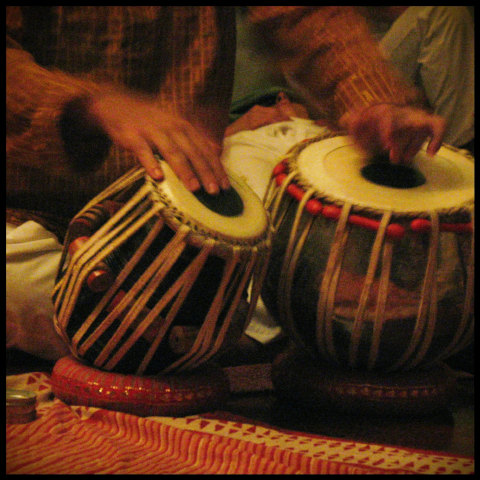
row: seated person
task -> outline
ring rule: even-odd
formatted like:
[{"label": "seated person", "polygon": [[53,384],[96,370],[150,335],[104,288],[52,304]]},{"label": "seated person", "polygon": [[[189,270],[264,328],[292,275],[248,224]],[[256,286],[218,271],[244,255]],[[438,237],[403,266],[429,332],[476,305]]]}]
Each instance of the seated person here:
[{"label": "seated person", "polygon": [[[163,175],[153,154],[158,151],[192,192],[202,185],[211,194],[229,186],[220,159],[220,146],[227,121],[233,71],[234,31],[228,24],[235,18],[227,7],[147,7],[54,7],[7,7],[7,225],[7,326],[7,345],[25,348],[14,339],[31,337],[28,326],[34,304],[36,315],[45,305],[44,317],[35,323],[35,335],[52,335],[50,295],[55,273],[48,269],[43,278],[51,285],[41,293],[42,301],[37,303],[31,285],[38,283],[35,262],[41,262],[44,254],[58,255],[59,244],[50,242],[52,229],[39,230],[35,222],[26,221],[39,212],[45,227],[51,214],[65,227],[74,214],[90,199],[126,171],[139,162],[154,179],[161,180]],[[349,130],[363,147],[386,150],[396,162],[414,155],[422,143],[430,136],[429,151],[433,156],[442,143],[445,120],[415,107],[416,95],[386,66],[360,17],[349,7],[261,7],[251,7],[251,19],[276,48],[270,49],[278,54],[279,71],[288,71],[334,122]],[[375,91],[357,71],[371,70],[377,80],[380,74],[389,88]],[[191,59],[200,54],[203,59],[194,75],[186,75]],[[159,43],[167,49],[165,55],[152,38],[162,39],[164,34],[169,41]],[[203,27],[207,19],[213,35],[206,35]],[[55,356],[47,341],[45,355]],[[384,117],[393,119],[384,132]],[[115,29],[95,28],[114,25]]]}]

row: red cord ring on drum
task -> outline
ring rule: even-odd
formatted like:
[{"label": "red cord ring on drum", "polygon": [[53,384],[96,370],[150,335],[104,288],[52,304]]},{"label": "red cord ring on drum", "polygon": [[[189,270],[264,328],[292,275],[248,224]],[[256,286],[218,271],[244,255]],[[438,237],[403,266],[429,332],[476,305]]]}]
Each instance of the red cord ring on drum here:
[{"label": "red cord ring on drum", "polygon": [[[337,220],[340,216],[341,212],[341,208],[335,205],[325,205],[317,199],[313,198],[306,202],[305,208],[311,215],[316,216],[320,215],[332,220]],[[348,223],[374,231],[378,230],[380,222],[364,216],[352,214],[348,218]],[[440,223],[439,230],[443,232],[466,233],[473,233],[473,226],[471,221],[467,223]],[[416,233],[427,233],[431,231],[431,221],[421,218],[416,218],[410,224],[410,230]],[[282,185],[287,176],[287,166],[283,160],[274,168],[273,173],[277,186]],[[405,235],[405,229],[401,224],[391,223],[386,230],[386,234],[389,238],[399,240]],[[294,183],[290,183],[285,190],[291,197],[300,202],[306,192],[303,189]]]},{"label": "red cord ring on drum", "polygon": [[[471,221],[467,223],[440,223],[439,227],[440,231],[446,232],[463,233],[473,234],[473,226]],[[418,233],[427,233],[431,231],[431,222],[428,220],[419,218],[412,221],[410,225],[411,230]]]},{"label": "red cord ring on drum", "polygon": [[[336,220],[340,217],[341,211],[340,207],[333,205],[324,205],[317,199],[314,198],[307,201],[305,208],[311,215],[316,216],[321,215],[329,219]],[[380,225],[380,222],[360,215],[350,215],[347,222],[370,230],[377,231]],[[392,223],[386,228],[386,234],[389,238],[396,239],[402,238],[405,232],[404,227],[398,224]],[[305,192],[303,189],[294,183],[290,183],[286,189],[290,196],[300,202]],[[285,173],[281,172],[275,176],[276,182],[278,186],[282,184],[287,176]],[[281,171],[282,167],[277,170]]]}]

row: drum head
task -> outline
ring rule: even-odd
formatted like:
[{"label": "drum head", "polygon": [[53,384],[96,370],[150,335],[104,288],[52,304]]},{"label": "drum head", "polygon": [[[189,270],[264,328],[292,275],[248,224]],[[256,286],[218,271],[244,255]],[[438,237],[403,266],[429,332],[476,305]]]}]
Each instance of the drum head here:
[{"label": "drum head", "polygon": [[153,195],[159,195],[172,211],[173,215],[191,226],[196,230],[205,232],[216,237],[221,236],[228,240],[249,241],[264,236],[268,225],[266,212],[260,200],[246,184],[227,171],[232,188],[228,191],[222,192],[217,195],[209,195],[202,191],[193,193],[187,189],[170,168],[166,162],[161,161],[161,165],[165,178],[162,182],[151,181]]},{"label": "drum head", "polygon": [[297,163],[301,178],[300,182],[318,189],[319,195],[331,198],[333,202],[350,203],[358,210],[367,209],[389,210],[401,214],[410,214],[434,210],[442,211],[473,203],[474,199],[474,162],[472,158],[461,154],[458,150],[443,146],[433,158],[426,154],[425,144],[415,157],[411,165],[412,186],[392,186],[376,183],[372,179],[368,179],[361,173],[372,161],[354,143],[351,137],[343,136],[312,143],[305,147],[298,156]]}]

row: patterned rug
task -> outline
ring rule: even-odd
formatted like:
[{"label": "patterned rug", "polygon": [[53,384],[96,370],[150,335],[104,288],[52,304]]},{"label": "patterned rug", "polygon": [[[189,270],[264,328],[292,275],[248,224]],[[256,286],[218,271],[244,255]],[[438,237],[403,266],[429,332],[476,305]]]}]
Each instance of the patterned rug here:
[{"label": "patterned rug", "polygon": [[48,374],[37,372],[7,377],[7,388],[28,390],[37,392],[37,419],[27,424],[8,424],[6,428],[6,474],[421,474],[474,474],[474,458],[383,445],[363,443],[282,430],[247,419],[220,412],[178,418],[170,417],[141,417],[92,407],[70,406],[52,397]]}]

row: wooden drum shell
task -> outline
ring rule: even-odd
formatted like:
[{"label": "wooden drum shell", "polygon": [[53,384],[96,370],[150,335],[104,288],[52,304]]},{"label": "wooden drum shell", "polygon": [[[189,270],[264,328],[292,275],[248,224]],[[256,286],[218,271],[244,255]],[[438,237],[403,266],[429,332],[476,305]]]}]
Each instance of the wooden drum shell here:
[{"label": "wooden drum shell", "polygon": [[[128,374],[154,374],[193,370],[213,358],[240,335],[255,306],[270,247],[271,231],[264,208],[251,191],[235,178],[229,177],[244,203],[244,212],[234,218],[224,218],[209,211],[183,187],[166,165],[162,165],[167,178],[158,184],[145,175],[142,169],[134,169],[93,199],[74,219],[69,230],[54,292],[55,326],[69,346],[74,357],[103,370]],[[96,226],[76,250],[69,252],[68,247],[78,236],[74,231],[79,222],[110,202],[119,205],[101,225]],[[105,286],[91,275],[101,275],[106,269],[110,274]],[[245,291],[253,279],[252,296],[248,305]],[[178,341],[179,332],[187,332],[186,339]],[[242,227],[242,222],[248,224],[249,228]],[[97,292],[92,286],[100,285]]]}]

